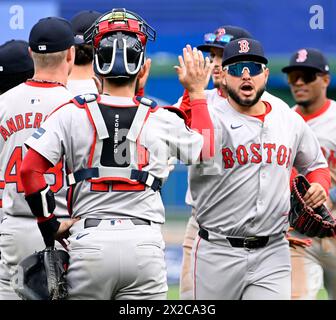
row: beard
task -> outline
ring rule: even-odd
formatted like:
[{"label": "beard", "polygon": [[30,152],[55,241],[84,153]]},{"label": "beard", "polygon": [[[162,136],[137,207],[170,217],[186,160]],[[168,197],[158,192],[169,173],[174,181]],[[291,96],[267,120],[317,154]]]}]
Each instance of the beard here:
[{"label": "beard", "polygon": [[295,101],[297,105],[306,109],[310,107],[314,102],[313,100],[306,100],[304,101]]},{"label": "beard", "polygon": [[265,90],[265,86],[261,87],[256,93],[256,96],[253,98],[241,98],[236,90],[231,87],[227,85],[226,87],[228,94],[229,97],[239,105],[245,107],[250,107],[256,104],[257,103],[264,92]]}]

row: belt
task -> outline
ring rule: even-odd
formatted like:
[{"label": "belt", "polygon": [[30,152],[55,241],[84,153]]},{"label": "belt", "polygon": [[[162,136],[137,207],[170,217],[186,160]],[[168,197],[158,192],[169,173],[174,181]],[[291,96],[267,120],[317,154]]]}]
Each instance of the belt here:
[{"label": "belt", "polygon": [[128,219],[122,218],[103,219],[89,218],[86,218],[84,222],[84,228],[97,227],[100,223],[103,220],[107,220],[111,221],[111,223],[116,221],[119,220],[130,220],[135,225],[149,225],[151,224],[149,220],[138,218],[126,218]]},{"label": "belt", "polygon": [[[261,237],[255,236],[250,236],[248,237],[224,237],[228,240],[232,247],[242,247],[251,249],[265,247],[267,244],[269,240],[269,236],[259,236]],[[206,229],[200,228],[199,232],[199,236],[203,239],[209,241],[209,233]]]}]

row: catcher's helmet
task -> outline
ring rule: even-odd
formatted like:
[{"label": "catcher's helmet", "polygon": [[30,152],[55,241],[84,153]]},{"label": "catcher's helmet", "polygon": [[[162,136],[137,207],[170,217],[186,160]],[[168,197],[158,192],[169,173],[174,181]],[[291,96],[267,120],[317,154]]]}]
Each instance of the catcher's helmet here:
[{"label": "catcher's helmet", "polygon": [[155,30],[148,25],[141,17],[136,14],[125,9],[113,9],[112,11],[104,14],[84,33],[84,38],[85,42],[93,45],[94,49],[94,69],[96,73],[106,78],[127,78],[138,73],[145,60],[145,47],[148,39],[154,41],[156,36]]}]

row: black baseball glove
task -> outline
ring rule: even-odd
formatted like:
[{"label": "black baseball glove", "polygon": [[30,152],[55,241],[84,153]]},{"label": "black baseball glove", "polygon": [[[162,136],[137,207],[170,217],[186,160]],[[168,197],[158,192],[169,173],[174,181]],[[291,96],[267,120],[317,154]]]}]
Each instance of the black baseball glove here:
[{"label": "black baseball glove", "polygon": [[69,263],[69,256],[67,252],[63,250],[59,250],[52,248],[47,248],[29,256],[21,261],[18,266],[18,276],[15,287],[16,292],[23,300],[61,300],[66,298],[68,294],[67,285],[65,276]]},{"label": "black baseball glove", "polygon": [[310,186],[310,184],[303,175],[299,175],[294,178],[292,188],[290,203],[291,206],[289,214],[289,224],[297,231],[310,237],[319,237],[319,238],[335,236],[336,228],[336,224],[334,218],[324,204],[319,207],[314,209],[306,205],[303,198]]}]

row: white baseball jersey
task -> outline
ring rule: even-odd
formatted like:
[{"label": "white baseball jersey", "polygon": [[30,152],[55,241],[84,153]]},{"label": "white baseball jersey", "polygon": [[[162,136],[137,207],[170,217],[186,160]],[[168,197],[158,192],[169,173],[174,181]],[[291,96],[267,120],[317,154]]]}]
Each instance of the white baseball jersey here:
[{"label": "white baseball jersey", "polygon": [[313,114],[308,116],[304,116],[299,110],[297,106],[294,107],[295,111],[297,111],[303,118],[306,122],[312,129],[316,135],[329,166],[331,177],[332,185],[335,186],[336,184],[336,141],[335,137],[336,131],[336,102],[333,100],[328,100],[326,104],[319,110]]},{"label": "white baseball jersey", "polygon": [[[19,168],[26,152],[26,148],[23,144],[25,140],[32,135],[54,108],[70,100],[71,96],[67,89],[58,85],[26,81],[28,82],[19,85],[0,96],[0,169],[5,181],[5,187],[3,193],[3,210],[5,214],[20,216],[33,216],[29,207],[24,197],[24,192],[19,173]],[[56,167],[50,170],[50,174],[45,175],[47,180],[56,194],[58,204],[55,213],[58,216],[68,216],[66,205],[66,189],[64,188],[65,180],[63,167],[64,165],[61,161]]]},{"label": "white baseball jersey", "polygon": [[93,79],[86,79],[84,80],[68,80],[67,84],[67,88],[74,96],[79,95],[85,94],[87,93],[98,94],[98,90],[96,86],[96,84]]},{"label": "white baseball jersey", "polygon": [[327,164],[316,137],[305,121],[283,101],[268,94],[261,99],[268,101],[271,106],[271,111],[265,116],[264,123],[257,118],[239,113],[224,99],[218,95],[214,94],[208,97],[208,106],[215,130],[215,161],[192,166],[189,173],[189,183],[194,206],[197,210],[197,221],[203,228],[208,230],[212,238],[227,236],[247,236],[251,235],[266,236],[280,233],[287,230],[288,226],[289,196],[290,198],[289,182],[290,174],[293,164],[304,174],[319,168],[326,168]]},{"label": "white baseball jersey", "polygon": [[[57,163],[64,153],[70,171],[75,172],[80,169],[87,167],[91,148],[96,135],[90,122],[85,109],[78,107],[74,104],[68,104],[52,114],[42,126],[44,132],[40,136],[30,137],[26,143],[42,155],[52,163]],[[143,169],[149,171],[153,176],[165,180],[169,174],[168,158],[172,156],[176,156],[188,163],[197,161],[203,144],[203,137],[199,134],[186,127],[184,121],[175,114],[159,107],[156,112],[151,112],[148,118],[144,123],[139,140],[140,144],[147,149],[149,155],[148,162]],[[147,188],[143,191],[133,191],[129,188],[128,192],[119,192],[114,189],[114,183],[104,184],[107,189],[99,190],[88,181],[84,180],[75,186],[72,207],[74,217],[87,216],[105,219],[118,216],[131,216],[146,219],[160,223],[164,223],[164,209],[159,191],[155,193],[151,188]],[[98,104],[105,106],[113,106],[117,108],[135,107],[135,101],[130,98],[117,97],[102,95]],[[121,111],[115,115],[113,127],[118,127],[123,120]],[[111,151],[113,155],[113,145]]]}]

